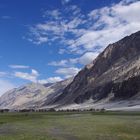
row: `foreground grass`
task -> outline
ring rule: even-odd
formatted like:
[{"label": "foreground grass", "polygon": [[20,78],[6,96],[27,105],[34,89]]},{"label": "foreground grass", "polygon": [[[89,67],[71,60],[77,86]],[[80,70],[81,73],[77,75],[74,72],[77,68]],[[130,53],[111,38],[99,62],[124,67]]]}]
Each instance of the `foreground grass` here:
[{"label": "foreground grass", "polygon": [[130,112],[124,113],[126,112],[117,112],[95,113],[91,113],[87,112],[79,113],[63,113],[65,112],[60,113],[56,112],[57,113],[8,113],[0,114],[0,140],[140,140],[140,113],[135,112],[135,113]]}]

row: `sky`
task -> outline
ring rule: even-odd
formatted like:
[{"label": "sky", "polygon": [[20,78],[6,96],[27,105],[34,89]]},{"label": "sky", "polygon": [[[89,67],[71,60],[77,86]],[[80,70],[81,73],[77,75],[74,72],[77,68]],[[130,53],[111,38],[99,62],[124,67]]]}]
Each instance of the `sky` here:
[{"label": "sky", "polygon": [[97,57],[100,52],[102,52],[107,45],[115,42],[128,35],[140,30],[140,0],[19,0],[0,0],[0,95],[1,95],[8,90],[31,82],[38,83],[54,83],[66,79],[75,75],[87,64],[92,62]]}]

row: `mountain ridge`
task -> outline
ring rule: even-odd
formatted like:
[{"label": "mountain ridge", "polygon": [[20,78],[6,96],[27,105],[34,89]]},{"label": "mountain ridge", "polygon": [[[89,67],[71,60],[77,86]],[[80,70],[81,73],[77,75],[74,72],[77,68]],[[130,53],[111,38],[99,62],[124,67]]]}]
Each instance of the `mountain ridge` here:
[{"label": "mountain ridge", "polygon": [[[18,89],[28,95],[28,90],[32,91],[31,97],[29,102],[27,102],[18,107],[23,108],[49,108],[64,109],[81,108],[79,109],[86,108],[104,108],[125,107],[137,105],[140,105],[139,101],[140,99],[140,40],[140,31],[139,31],[129,36],[127,36],[113,44],[109,44],[102,53],[99,54],[97,58],[93,60],[93,62],[87,65],[73,78],[63,81],[50,85],[35,85],[29,88],[22,87]],[[0,107],[5,106],[4,100],[5,101],[11,100],[10,97],[7,100],[6,94],[8,94],[9,92],[6,93],[0,99]],[[10,91],[10,96],[17,96],[17,92],[14,91],[17,89]],[[35,100],[31,99],[37,94],[37,99]],[[38,93],[40,93],[41,97],[38,97]],[[11,106],[10,102],[8,106]],[[12,106],[15,108],[18,106]],[[18,101],[20,102],[21,97]]]},{"label": "mountain ridge", "polygon": [[[44,106],[45,105],[49,105],[55,98],[61,94],[63,89],[71,82],[73,78],[70,78],[56,83],[46,84],[32,83],[22,86],[18,88],[16,88],[7,92],[0,97],[0,108],[17,109],[32,108],[39,108]],[[51,97],[51,101],[50,99]]]},{"label": "mountain ridge", "polygon": [[[55,103],[60,103],[64,105],[75,103],[82,103],[87,100],[91,98],[96,101],[92,103],[97,102],[103,98],[104,98],[110,93],[112,89],[113,88],[118,87],[112,84],[119,83],[123,83],[123,81],[125,81],[130,80],[131,82],[130,78],[133,77],[140,75],[140,31],[126,37],[115,43],[108,45],[108,47],[94,60],[92,64],[88,65],[78,73],[71,84],[66,87],[61,95],[56,99]],[[113,91],[118,93],[119,96],[119,90]],[[139,82],[137,83],[136,81],[137,85],[140,84]],[[116,93],[114,93],[114,94],[116,98]],[[112,88],[110,88],[108,87],[112,86]],[[138,79],[140,78],[135,78]]]}]

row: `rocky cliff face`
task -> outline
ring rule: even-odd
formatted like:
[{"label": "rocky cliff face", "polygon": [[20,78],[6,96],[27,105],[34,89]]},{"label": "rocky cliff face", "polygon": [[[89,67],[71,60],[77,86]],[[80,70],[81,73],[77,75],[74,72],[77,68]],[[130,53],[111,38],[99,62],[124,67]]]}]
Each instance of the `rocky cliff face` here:
[{"label": "rocky cliff face", "polygon": [[120,100],[124,100],[136,97],[136,95],[140,93],[140,31],[138,32],[126,37],[119,41],[113,44],[111,44],[90,64],[80,71],[74,79],[72,83],[65,88],[62,94],[58,97],[56,99],[54,103],[62,105],[74,104],[75,103],[80,104],[92,99],[94,104],[95,103],[96,103],[103,99],[108,98],[107,102],[111,101]]},{"label": "rocky cliff face", "polygon": [[5,93],[0,99],[0,108],[16,109],[31,108],[41,108],[45,106],[49,106],[58,96],[62,94],[63,89],[71,82],[73,78],[71,78],[66,80],[52,84],[46,84],[44,85],[36,83],[27,84],[27,85],[17,88]]}]

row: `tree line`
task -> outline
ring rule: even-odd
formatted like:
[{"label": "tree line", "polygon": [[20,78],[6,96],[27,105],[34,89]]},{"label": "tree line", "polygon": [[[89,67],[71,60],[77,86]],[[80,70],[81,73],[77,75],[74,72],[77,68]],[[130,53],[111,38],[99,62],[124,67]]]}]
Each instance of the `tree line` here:
[{"label": "tree line", "polygon": [[53,108],[49,108],[51,109],[22,109],[16,110],[4,109],[0,109],[0,113],[11,112],[83,112],[87,111],[92,112],[105,112],[105,109],[104,108],[100,109],[70,109],[62,110],[64,109],[57,110]]}]

